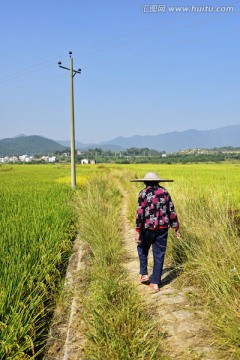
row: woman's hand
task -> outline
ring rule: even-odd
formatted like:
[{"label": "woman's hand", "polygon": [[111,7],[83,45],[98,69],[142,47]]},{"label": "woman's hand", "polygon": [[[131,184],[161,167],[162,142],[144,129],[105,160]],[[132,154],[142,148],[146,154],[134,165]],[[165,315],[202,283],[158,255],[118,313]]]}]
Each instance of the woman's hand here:
[{"label": "woman's hand", "polygon": [[181,239],[181,235],[179,229],[175,229],[175,234],[177,238],[177,239]]},{"label": "woman's hand", "polygon": [[141,242],[140,239],[140,233],[138,232],[136,232],[135,237],[135,243],[138,244]]}]

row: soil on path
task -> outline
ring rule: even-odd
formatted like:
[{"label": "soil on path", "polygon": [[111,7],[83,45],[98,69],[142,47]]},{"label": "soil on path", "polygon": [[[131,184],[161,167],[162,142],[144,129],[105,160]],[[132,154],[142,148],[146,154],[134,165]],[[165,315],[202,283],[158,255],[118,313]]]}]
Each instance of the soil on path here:
[{"label": "soil on path", "polygon": [[[124,241],[127,257],[125,266],[130,280],[136,283],[140,292],[160,325],[161,332],[163,333],[162,346],[166,359],[191,360],[203,359],[208,360],[219,360],[221,357],[211,345],[207,336],[206,330],[203,323],[204,314],[198,309],[194,309],[188,300],[188,294],[195,293],[196,289],[188,286],[182,287],[177,286],[177,279],[173,275],[174,271],[170,264],[164,264],[161,292],[155,293],[149,286],[139,282],[139,263],[135,239],[135,231],[126,220],[127,216],[126,200],[124,203],[122,213],[124,219],[123,224]],[[149,270],[151,270],[151,266],[153,262],[152,254],[149,253]],[[122,193],[125,200],[127,199],[126,192],[121,188]]]},{"label": "soil on path", "polygon": [[81,301],[82,295],[82,285],[84,280],[82,276],[85,266],[88,249],[86,244],[78,236],[74,243],[72,254],[70,258],[61,299],[59,299],[58,304],[55,310],[44,357],[43,360],[82,360],[83,358],[85,341],[84,336],[85,327],[82,318],[83,306]]},{"label": "soil on path", "polygon": [[[141,295],[155,316],[155,320],[159,322],[161,331],[164,335],[162,341],[162,345],[166,359],[171,359],[184,360],[188,359],[193,360],[201,359],[208,360],[217,360],[221,359],[209,342],[203,323],[203,313],[198,309],[194,309],[189,303],[187,294],[195,291],[195,289],[188,287],[181,287],[177,286],[177,279],[172,277],[172,270],[170,264],[165,264],[162,287],[160,293],[153,293],[149,286],[139,283],[139,262],[135,243],[134,239],[135,235],[135,230],[131,227],[127,221],[127,214],[126,201],[123,201],[122,215],[123,219],[123,241],[126,251],[126,261],[124,265],[126,269],[130,282],[135,283]],[[84,359],[84,324],[81,318],[82,307],[81,300],[81,274],[85,264],[85,258],[87,253],[86,246],[78,237],[75,242],[72,255],[70,259],[61,303],[56,309],[52,327],[50,333],[44,360],[79,360]],[[124,199],[126,200],[126,194],[119,184]],[[151,268],[152,257],[150,256],[149,263]]]},{"label": "soil on path", "polygon": [[[189,303],[187,295],[195,290],[190,287],[184,287],[180,288],[174,285],[177,280],[173,278],[171,274],[172,270],[171,266],[165,265],[163,272],[163,280],[162,287],[159,293],[154,293],[148,285],[142,284],[138,281],[139,273],[139,262],[137,256],[136,244],[134,242],[135,231],[126,227],[125,238],[125,243],[128,256],[125,265],[130,279],[138,284],[138,288],[155,317],[160,324],[160,329],[163,334],[162,347],[163,348],[167,359],[177,359],[181,360],[192,359],[200,359],[215,360],[220,358],[215,355],[214,350],[208,342],[205,332],[202,320],[203,317],[200,310],[194,310]],[[151,255],[148,262],[152,263]]]}]

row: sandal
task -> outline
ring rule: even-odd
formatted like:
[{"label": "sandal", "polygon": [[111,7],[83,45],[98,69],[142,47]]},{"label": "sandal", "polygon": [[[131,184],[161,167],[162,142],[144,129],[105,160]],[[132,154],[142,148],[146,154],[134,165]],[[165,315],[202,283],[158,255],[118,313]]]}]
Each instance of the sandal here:
[{"label": "sandal", "polygon": [[157,284],[150,283],[149,285],[152,290],[154,290],[155,293],[156,291],[156,293],[160,291],[160,289]]},{"label": "sandal", "polygon": [[140,275],[140,282],[143,283],[148,282],[150,279],[148,275]]}]

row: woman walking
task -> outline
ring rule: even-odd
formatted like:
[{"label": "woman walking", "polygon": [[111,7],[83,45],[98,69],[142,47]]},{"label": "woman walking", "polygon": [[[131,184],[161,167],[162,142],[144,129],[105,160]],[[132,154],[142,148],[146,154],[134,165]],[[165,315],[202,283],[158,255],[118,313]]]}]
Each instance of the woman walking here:
[{"label": "woman walking", "polygon": [[135,240],[140,262],[140,282],[149,282],[150,278],[148,274],[148,255],[150,247],[152,246],[154,263],[150,286],[155,292],[160,291],[162,271],[167,243],[168,234],[168,230],[171,226],[175,231],[176,237],[180,240],[180,235],[178,218],[170,195],[166,189],[158,184],[161,182],[171,182],[174,180],[166,180],[162,179],[154,172],[148,172],[143,179],[135,179],[130,181],[140,182],[144,182],[145,188],[139,193],[138,200],[138,204],[136,220],[136,233]]}]

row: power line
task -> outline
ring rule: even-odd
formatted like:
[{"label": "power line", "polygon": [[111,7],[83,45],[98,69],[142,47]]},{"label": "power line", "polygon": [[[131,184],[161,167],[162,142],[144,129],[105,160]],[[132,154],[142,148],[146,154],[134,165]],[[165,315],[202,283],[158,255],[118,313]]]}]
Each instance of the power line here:
[{"label": "power line", "polygon": [[14,88],[9,89],[2,91],[0,91],[0,95],[1,94],[14,91],[30,86],[35,84],[40,83],[47,81],[48,81],[54,78],[63,77],[63,75],[55,75],[39,80],[27,83]]},{"label": "power line", "polygon": [[[91,68],[97,67],[100,65],[111,64],[120,62],[130,58],[133,58],[137,56],[141,56],[149,53],[150,52],[159,52],[163,51],[180,46],[184,46],[193,43],[197,42],[220,36],[231,34],[231,33],[240,31],[240,29],[235,29],[227,32],[223,32],[196,39],[194,39],[187,41],[181,42],[171,45],[159,48],[154,48],[148,49],[143,52],[134,53],[134,54],[122,57],[122,58],[115,59],[111,61],[111,60],[106,62],[106,61],[98,63],[91,65],[87,65],[86,69]],[[4,93],[18,90],[28,86],[35,85],[33,84],[44,82],[50,80],[50,79],[59,77],[62,75],[54,75],[56,76],[47,77],[47,78],[36,81],[26,84],[24,84],[15,88],[10,89],[3,91],[0,92],[2,94]]]},{"label": "power line", "polygon": [[[150,35],[146,37],[132,40],[121,44],[117,44],[109,47],[93,51],[85,53],[81,52],[85,50],[83,49],[87,49],[92,46],[84,47],[81,51],[77,53],[80,57],[94,55],[98,53],[104,52],[119,47],[124,46],[154,37],[163,35],[180,30],[190,27],[205,23],[211,22],[221,18],[217,16],[212,19],[180,27],[166,31],[163,33]],[[46,64],[50,62],[56,61],[60,56],[54,57],[46,59],[39,63],[28,67],[22,70],[0,77],[0,84],[6,82],[7,82],[34,72],[35,72],[54,66],[53,63],[42,67],[41,65]],[[99,42],[93,45],[96,47],[100,45],[112,42],[120,39],[128,37],[133,36],[140,33],[144,33],[163,26],[171,24],[188,19],[195,17],[192,13],[191,15],[183,17],[174,21],[169,21],[150,27],[146,28],[133,32],[129,33],[107,40]]]},{"label": "power line", "polygon": [[205,40],[212,38],[229,34],[240,31],[240,27],[239,29],[235,29],[227,32],[223,32],[215,34],[200,38],[196,39],[189,40],[184,42],[178,43],[171,45],[159,48],[154,48],[148,49],[143,52],[134,53],[134,54],[123,57],[116,60],[116,59],[106,62],[105,60],[104,63],[99,63],[91,65],[87,65],[87,68],[98,67],[99,65],[103,65],[108,63],[114,63],[138,56],[144,55],[149,53],[150,52],[158,52],[163,51],[168,49],[186,45],[192,43]]},{"label": "power line", "polygon": [[155,34],[145,37],[139,39],[135,39],[118,45],[114,45],[110,47],[101,49],[100,50],[92,51],[93,52],[82,54],[81,52],[81,58],[85,56],[94,55],[97,53],[98,53],[110,50],[118,47],[127,45],[131,44],[144,40],[155,37],[161,36],[174,32],[181,30],[188,29],[186,28],[192,27],[203,24],[211,22],[214,20],[216,20],[220,17],[216,17],[213,19],[202,21],[188,25],[183,26],[168,30],[165,31],[160,33]]},{"label": "power line", "polygon": [[[143,29],[117,37],[115,38],[100,42],[94,45],[95,46],[96,46],[107,43],[134,35],[145,32],[161,27],[165,25],[171,25],[174,23],[188,19],[190,19],[196,17],[196,15],[195,14],[191,14],[191,15],[183,17],[179,19],[173,21],[169,21],[150,27]],[[118,45],[114,45],[111,47],[90,52],[91,53],[84,53],[78,52],[79,56],[83,56],[92,55],[96,53],[101,52],[115,48],[119,46],[124,46],[122,45],[133,43],[131,42],[136,42],[153,37],[159,36],[157,35],[159,34],[155,34],[147,37],[134,40]],[[190,26],[194,26],[199,24],[212,22],[212,21],[220,19],[220,15],[217,15],[213,18],[200,22],[189,25],[183,26],[183,27],[163,32],[165,33],[163,34],[170,32],[177,31],[177,30],[186,28]],[[90,46],[83,48],[83,50],[90,47]],[[235,11],[234,14],[239,12],[240,11]],[[233,13],[229,13],[230,16]]]},{"label": "power line", "polygon": [[[63,52],[60,56],[56,56],[54,57],[48,58],[39,63],[32,65],[29,66],[18,71],[0,77],[0,83],[17,78],[22,76],[27,75],[30,73],[35,72],[51,67],[55,66],[55,62],[64,54]],[[49,64],[45,66],[41,66],[44,64]]]},{"label": "power line", "polygon": [[[239,31],[239,29],[235,29],[230,31],[211,35],[204,37],[183,42],[176,43],[176,44],[156,49],[156,48],[138,52],[124,57],[115,59],[111,61],[99,63],[91,65],[87,65],[87,68],[97,67],[100,64],[116,63],[123,60],[151,52],[162,51],[179,46],[182,46],[187,44],[196,42],[208,39],[213,37],[225,35],[232,32]],[[187,28],[211,22],[218,19],[216,16],[214,19],[207,20],[194,23],[168,30],[161,33],[151,35],[143,38],[132,40],[122,44],[114,45],[114,46],[98,50],[83,54],[81,54],[81,57],[95,55],[96,53],[105,52],[112,49],[127,45],[147,39],[151,37],[163,36],[170,33],[183,30]],[[36,68],[43,64],[48,63],[54,59],[56,60],[56,57],[44,61],[38,64],[30,66],[21,71],[13,73],[12,75],[7,75],[1,78],[0,79],[0,83],[4,83],[10,81],[28,74],[32,73],[49,68],[54,66],[54,64],[50,64],[39,68]],[[38,83],[50,80],[50,79],[58,77],[59,75],[55,76],[51,76],[44,79],[34,81],[30,83],[21,85],[11,89],[6,89],[5,91],[1,91],[0,93],[3,93],[16,90]],[[137,32],[131,33],[115,38],[117,39],[129,36],[141,32],[148,31],[157,27],[168,24],[168,23],[159,25],[138,31]],[[114,41],[114,39],[108,40],[98,43],[100,44],[108,42]],[[191,16],[184,18],[189,18],[193,16]]]}]

